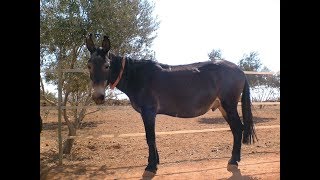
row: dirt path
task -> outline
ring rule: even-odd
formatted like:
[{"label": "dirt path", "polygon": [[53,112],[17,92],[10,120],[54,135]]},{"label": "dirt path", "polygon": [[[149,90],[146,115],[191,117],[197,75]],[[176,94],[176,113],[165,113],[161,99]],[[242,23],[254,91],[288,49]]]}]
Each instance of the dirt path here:
[{"label": "dirt path", "polygon": [[[242,159],[239,165],[240,172],[233,174],[227,171],[226,167],[232,151],[233,136],[228,125],[219,112],[210,112],[197,118],[183,119],[159,115],[156,128],[158,150],[160,158],[157,175],[152,179],[159,180],[194,179],[198,180],[217,179],[240,179],[244,180],[265,179],[280,179],[280,106],[267,106],[261,109],[257,107],[253,109],[256,126],[256,131],[259,141],[251,145],[243,145],[241,151]],[[141,179],[148,157],[148,148],[145,137],[143,124],[140,115],[129,107],[111,107],[108,110],[89,114],[84,121],[82,128],[78,130],[72,153],[64,156],[62,166],[58,168],[57,119],[56,112],[51,113],[44,121],[44,129],[41,134],[40,147],[40,180],[60,179],[64,180],[85,179],[93,180],[110,179]],[[65,124],[62,128],[64,138],[67,138],[67,128]]]},{"label": "dirt path", "polygon": [[[274,153],[243,155],[242,160],[239,164],[240,172],[231,173],[226,170],[226,166],[227,158],[220,158],[207,160],[189,161],[170,163],[160,164],[157,174],[153,179],[156,180],[173,180],[180,179],[178,180],[201,179],[230,179],[234,180],[238,179],[245,180],[262,179],[275,180],[280,179],[280,153]],[[72,169],[65,168],[61,169],[57,168],[51,170],[46,179],[118,179],[141,179],[141,175],[145,168],[141,166],[135,166],[137,167],[132,167],[108,169],[104,169],[96,167],[88,167],[77,172],[73,172]]]},{"label": "dirt path", "polygon": [[175,163],[171,165],[164,167],[160,171],[159,169],[158,175],[153,179],[164,179],[168,180],[179,179],[238,179],[280,179],[280,167],[279,154],[274,153],[272,154],[266,154],[257,156],[253,155],[243,157],[243,162],[239,163],[240,172],[231,173],[226,170],[226,161],[229,159],[223,158],[224,159],[204,160],[196,162]]}]

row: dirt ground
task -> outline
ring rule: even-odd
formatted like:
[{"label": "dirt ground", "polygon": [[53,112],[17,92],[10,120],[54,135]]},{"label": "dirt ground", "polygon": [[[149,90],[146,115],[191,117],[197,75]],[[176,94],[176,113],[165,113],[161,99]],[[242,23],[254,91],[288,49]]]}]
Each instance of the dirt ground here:
[{"label": "dirt ground", "polygon": [[[242,145],[242,158],[239,164],[239,171],[232,173],[227,171],[226,167],[231,154],[233,139],[227,123],[222,117],[219,110],[209,112],[196,118],[183,119],[162,115],[157,115],[156,126],[157,137],[156,139],[160,161],[155,179],[276,179],[280,179],[280,105],[265,106],[261,109],[257,106],[253,106],[253,112],[256,130],[259,141],[252,145]],[[40,136],[40,173],[41,179],[140,179],[147,163],[148,153],[143,124],[140,115],[129,106],[111,106],[86,116],[81,127],[77,132],[77,138],[70,155],[64,155],[62,166],[58,167],[57,118],[57,111],[53,110],[46,116],[41,111],[43,118],[43,131]],[[63,122],[63,138],[67,138],[67,126]],[[186,130],[202,130],[213,129],[205,132],[191,132]],[[160,132],[172,132],[178,131],[178,133],[165,134]],[[92,107],[88,112],[96,110]],[[182,131],[190,133],[178,134]],[[241,118],[241,111],[239,105],[239,112]]]}]

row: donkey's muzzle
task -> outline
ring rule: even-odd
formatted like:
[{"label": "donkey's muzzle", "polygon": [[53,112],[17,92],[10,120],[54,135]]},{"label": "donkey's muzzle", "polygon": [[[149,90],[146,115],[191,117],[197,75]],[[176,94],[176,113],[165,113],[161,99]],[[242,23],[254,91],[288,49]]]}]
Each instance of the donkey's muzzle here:
[{"label": "donkey's muzzle", "polygon": [[107,84],[103,83],[98,85],[93,86],[93,91],[92,98],[96,104],[103,104],[105,100],[105,85]]},{"label": "donkey's muzzle", "polygon": [[94,94],[92,95],[92,99],[93,99],[95,103],[99,105],[99,104],[103,104],[104,103],[105,95],[103,94]]}]

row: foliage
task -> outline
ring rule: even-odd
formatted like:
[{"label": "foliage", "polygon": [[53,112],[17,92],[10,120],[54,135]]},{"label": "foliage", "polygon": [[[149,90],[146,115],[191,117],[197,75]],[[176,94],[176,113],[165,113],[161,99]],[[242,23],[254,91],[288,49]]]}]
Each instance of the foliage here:
[{"label": "foliage", "polygon": [[[41,68],[44,72],[44,80],[48,83],[58,85],[58,75],[57,73],[58,65],[63,69],[85,69],[89,56],[88,52],[85,48],[84,40],[85,36],[91,33],[95,34],[97,39],[103,35],[109,35],[112,43],[112,49],[113,53],[117,54],[147,58],[151,58],[154,54],[150,49],[151,44],[156,35],[155,30],[157,30],[159,23],[152,13],[154,6],[145,0],[80,0],[76,1],[72,0],[40,0],[40,60]],[[91,103],[91,88],[89,85],[89,77],[87,73],[64,73],[62,77],[63,105],[85,106]],[[71,111],[72,116],[68,116],[67,110],[63,110],[63,116],[69,128],[69,135],[76,135],[76,130],[80,125],[82,120],[86,114],[86,108],[80,108]],[[64,153],[69,153],[74,140],[68,140],[65,145]],[[100,44],[102,42],[97,42],[96,45]],[[73,121],[69,120],[73,116]]]},{"label": "foliage", "polygon": [[239,66],[242,70],[247,71],[256,71],[260,70],[260,68],[262,64],[259,57],[257,56],[259,55],[258,52],[252,51],[254,52],[250,52],[249,55],[245,54],[244,55],[242,59],[240,59],[239,64]]},{"label": "foliage", "polygon": [[[258,52],[250,52],[250,54],[244,54],[242,60],[241,58],[238,64],[238,65],[242,70],[247,71],[259,71],[262,64],[259,57],[258,56]],[[259,85],[259,75],[248,75],[247,78],[251,87],[254,87]]]},{"label": "foliage", "polygon": [[221,50],[219,49],[215,50],[217,49],[212,49],[212,50],[208,55],[210,60],[212,61],[220,59],[222,59]]},{"label": "foliage", "polygon": [[[279,99],[280,87],[280,71],[275,74],[269,75],[256,75],[257,77],[257,85],[251,88],[253,91],[255,95],[253,98],[253,101],[259,101],[257,102],[266,101],[276,101]],[[260,71],[265,72],[270,72],[270,70],[266,67],[265,67]]]}]

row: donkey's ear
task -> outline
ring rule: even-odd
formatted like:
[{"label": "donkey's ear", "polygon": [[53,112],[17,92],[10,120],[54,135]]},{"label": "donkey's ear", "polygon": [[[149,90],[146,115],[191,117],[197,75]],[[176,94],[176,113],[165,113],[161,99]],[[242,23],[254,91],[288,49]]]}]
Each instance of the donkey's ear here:
[{"label": "donkey's ear", "polygon": [[96,48],[92,39],[92,34],[90,33],[88,37],[86,39],[86,45],[87,49],[91,52],[89,53],[93,53],[96,49]]},{"label": "donkey's ear", "polygon": [[103,50],[107,53],[110,49],[110,42],[109,37],[105,35],[102,42],[102,46]]}]

